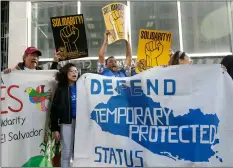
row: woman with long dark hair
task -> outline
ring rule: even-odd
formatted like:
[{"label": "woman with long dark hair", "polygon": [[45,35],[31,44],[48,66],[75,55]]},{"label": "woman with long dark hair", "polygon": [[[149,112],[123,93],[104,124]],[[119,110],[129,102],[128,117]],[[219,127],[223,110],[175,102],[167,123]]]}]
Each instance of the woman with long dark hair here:
[{"label": "woman with long dark hair", "polygon": [[56,79],[58,83],[58,86],[55,92],[55,93],[52,104],[51,111],[50,120],[51,126],[51,130],[53,133],[54,138],[55,136],[56,141],[60,141],[61,140],[62,149],[61,156],[61,166],[62,168],[66,168],[70,167],[70,161],[73,154],[73,150],[75,133],[76,110],[76,82],[79,76],[78,70],[77,69],[75,65],[71,63],[68,63],[60,69],[58,73],[56,75]]},{"label": "woman with long dark hair", "polygon": [[187,64],[191,64],[192,62],[190,58],[185,52],[177,51],[171,56],[171,57],[169,61],[169,65],[174,65]]},{"label": "woman with long dark hair", "polygon": [[222,59],[221,64],[223,69],[228,72],[228,73],[231,77],[233,80],[233,55],[228,55],[226,56]]}]

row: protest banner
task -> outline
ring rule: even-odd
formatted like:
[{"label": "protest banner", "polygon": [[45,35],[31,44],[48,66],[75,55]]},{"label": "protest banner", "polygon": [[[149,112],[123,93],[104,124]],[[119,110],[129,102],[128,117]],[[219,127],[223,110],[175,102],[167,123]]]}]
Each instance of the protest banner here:
[{"label": "protest banner", "polygon": [[0,92],[1,98],[0,118],[1,138],[0,136],[1,144],[1,162],[0,166],[5,167],[52,167],[59,164],[55,163],[58,159],[60,151],[60,145],[55,145],[55,141],[49,129],[49,112],[50,104],[55,87],[54,75],[56,71],[15,71],[5,75],[2,73],[1,80],[1,88]]},{"label": "protest banner", "polygon": [[153,67],[161,65],[167,65],[170,58],[169,51],[171,47],[172,37],[172,33],[170,32],[162,31],[158,30],[154,30],[140,29],[139,39],[138,43],[137,62],[137,67],[136,72],[138,73]]},{"label": "protest banner", "polygon": [[73,163],[74,167],[154,167],[233,167],[233,149],[232,145],[233,137],[233,126],[232,122],[233,114],[233,103],[232,105],[233,89],[232,80],[227,73],[223,73],[220,65],[182,65],[184,66],[158,67],[150,69],[132,77],[124,78],[113,78],[102,76],[95,74],[84,74],[79,80],[77,84],[77,109],[74,162]]},{"label": "protest banner", "polygon": [[126,5],[122,3],[112,3],[108,5],[107,5],[102,8],[102,11],[106,27],[106,29],[110,31],[110,35],[108,39],[108,44],[114,43],[116,41],[123,39],[128,40],[128,33],[127,14],[127,9],[128,9]]},{"label": "protest banner", "polygon": [[56,50],[61,52],[61,60],[67,60],[79,58],[88,56],[88,51],[86,35],[84,21],[83,14],[78,14],[80,15],[73,15],[56,17],[52,17],[51,19],[51,23],[54,39]]}]

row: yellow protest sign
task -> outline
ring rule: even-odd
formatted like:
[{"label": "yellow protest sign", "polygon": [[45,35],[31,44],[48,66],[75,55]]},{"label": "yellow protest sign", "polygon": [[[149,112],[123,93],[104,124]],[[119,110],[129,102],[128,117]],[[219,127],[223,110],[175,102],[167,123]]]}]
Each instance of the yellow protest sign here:
[{"label": "yellow protest sign", "polygon": [[137,67],[136,72],[138,73],[153,67],[161,65],[167,65],[170,58],[170,56],[169,56],[172,38],[172,34],[173,33],[164,31],[156,30],[152,30],[140,29],[139,39],[138,43],[137,62]]},{"label": "yellow protest sign", "polygon": [[106,29],[110,31],[110,35],[108,40],[108,44],[114,43],[115,41],[123,39],[128,39],[127,36],[128,32],[127,17],[127,7],[125,4],[119,3],[112,3],[108,5],[107,5],[102,8],[102,11],[106,27]]}]

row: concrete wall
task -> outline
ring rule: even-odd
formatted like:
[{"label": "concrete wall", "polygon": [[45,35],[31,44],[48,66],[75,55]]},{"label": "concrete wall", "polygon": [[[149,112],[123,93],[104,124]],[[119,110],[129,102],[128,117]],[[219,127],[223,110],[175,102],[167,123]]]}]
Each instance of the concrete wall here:
[{"label": "concrete wall", "polygon": [[11,68],[15,66],[18,62],[22,61],[22,57],[25,50],[28,44],[28,26],[30,19],[28,19],[28,8],[30,4],[31,3],[25,2],[14,2],[10,1],[9,10],[9,41],[8,52],[9,50],[8,57],[8,67]]}]

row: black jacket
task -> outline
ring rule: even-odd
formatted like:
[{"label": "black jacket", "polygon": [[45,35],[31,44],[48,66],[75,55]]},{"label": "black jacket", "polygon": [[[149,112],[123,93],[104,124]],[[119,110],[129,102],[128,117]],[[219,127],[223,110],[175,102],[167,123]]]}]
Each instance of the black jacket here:
[{"label": "black jacket", "polygon": [[[25,66],[24,62],[20,62],[20,64],[19,62],[15,68],[18,70],[24,70],[24,66]],[[52,64],[50,68],[51,69],[57,69],[58,63],[56,62],[52,62]],[[37,68],[36,66],[36,70],[43,70],[43,68],[42,68],[38,66]]]},{"label": "black jacket", "polygon": [[70,91],[69,86],[63,87],[65,86],[58,86],[58,87],[55,92],[52,103],[50,114],[50,127],[52,132],[56,131],[60,131],[60,124],[71,124],[72,122],[72,112],[70,96]]}]

